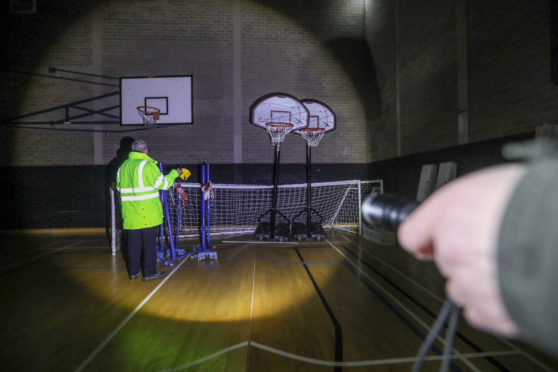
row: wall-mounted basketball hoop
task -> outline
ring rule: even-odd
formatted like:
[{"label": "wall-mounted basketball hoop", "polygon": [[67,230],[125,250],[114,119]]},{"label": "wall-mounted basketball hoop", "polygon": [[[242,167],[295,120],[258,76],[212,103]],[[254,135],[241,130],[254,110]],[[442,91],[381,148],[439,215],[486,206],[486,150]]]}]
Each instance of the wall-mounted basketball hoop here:
[{"label": "wall-mounted basketball hoop", "polygon": [[150,128],[155,126],[158,120],[160,120],[160,109],[156,108],[157,107],[145,106],[138,106],[137,109],[138,113],[141,118],[143,122],[145,127]]}]

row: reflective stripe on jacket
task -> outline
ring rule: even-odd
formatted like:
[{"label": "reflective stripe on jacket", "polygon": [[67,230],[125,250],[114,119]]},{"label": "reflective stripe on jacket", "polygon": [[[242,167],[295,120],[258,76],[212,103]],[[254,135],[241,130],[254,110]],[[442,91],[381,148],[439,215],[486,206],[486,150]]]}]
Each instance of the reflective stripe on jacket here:
[{"label": "reflective stripe on jacket", "polygon": [[132,151],[127,159],[117,171],[116,187],[120,191],[122,208],[123,228],[129,230],[147,228],[160,225],[163,221],[163,211],[159,196],[159,190],[165,190],[170,188],[178,174],[174,169],[166,176],[161,173],[157,165],[157,162],[144,153]]}]

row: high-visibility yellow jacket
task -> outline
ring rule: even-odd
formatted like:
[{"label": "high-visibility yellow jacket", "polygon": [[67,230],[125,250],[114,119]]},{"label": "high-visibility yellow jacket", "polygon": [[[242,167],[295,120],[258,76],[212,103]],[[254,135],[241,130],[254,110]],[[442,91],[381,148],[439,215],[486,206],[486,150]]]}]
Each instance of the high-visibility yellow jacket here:
[{"label": "high-visibility yellow jacket", "polygon": [[178,172],[174,169],[166,176],[161,173],[157,165],[156,161],[144,153],[132,151],[117,172],[116,187],[120,191],[123,223],[123,228],[127,230],[133,230],[152,227],[162,224],[163,220],[163,211],[159,196],[159,190],[168,189],[172,186],[175,178],[178,177]]}]

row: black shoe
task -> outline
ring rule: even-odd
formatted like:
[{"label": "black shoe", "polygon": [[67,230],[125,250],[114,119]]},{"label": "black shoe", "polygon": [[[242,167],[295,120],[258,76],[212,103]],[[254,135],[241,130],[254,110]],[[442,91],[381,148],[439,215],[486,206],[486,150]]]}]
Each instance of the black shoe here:
[{"label": "black shoe", "polygon": [[137,279],[139,277],[140,273],[139,271],[138,273],[133,275],[129,275],[129,279],[132,280]]},{"label": "black shoe", "polygon": [[144,281],[149,281],[157,279],[161,279],[162,278],[167,274],[163,271],[159,272],[157,272],[154,274],[149,276],[145,276],[141,279]]}]

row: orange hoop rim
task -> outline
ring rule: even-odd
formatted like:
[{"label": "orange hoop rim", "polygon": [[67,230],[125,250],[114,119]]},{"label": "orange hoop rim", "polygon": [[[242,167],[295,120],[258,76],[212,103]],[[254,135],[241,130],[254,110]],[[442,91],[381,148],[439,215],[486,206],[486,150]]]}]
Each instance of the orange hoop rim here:
[{"label": "orange hoop rim", "polygon": [[[145,115],[153,115],[155,112],[160,114],[160,109],[156,108],[157,107],[145,106],[138,106],[137,109],[139,111]],[[153,111],[148,111],[148,110],[152,110]]]},{"label": "orange hoop rim", "polygon": [[294,125],[290,123],[276,122],[269,122],[271,123],[266,123],[267,128],[268,127],[275,128],[293,128],[294,126]]},{"label": "orange hoop rim", "polygon": [[323,128],[302,128],[297,130],[299,131],[297,132],[311,132],[309,133],[316,132],[325,132],[325,129]]}]

